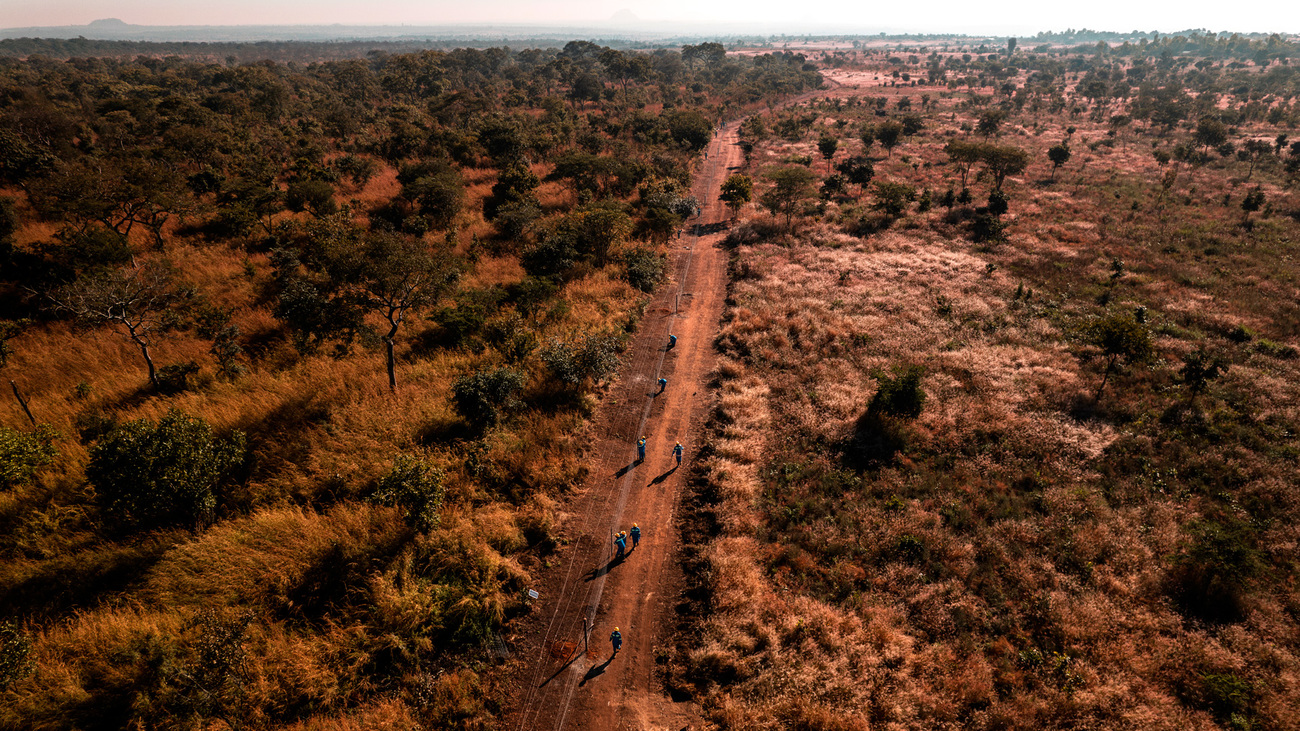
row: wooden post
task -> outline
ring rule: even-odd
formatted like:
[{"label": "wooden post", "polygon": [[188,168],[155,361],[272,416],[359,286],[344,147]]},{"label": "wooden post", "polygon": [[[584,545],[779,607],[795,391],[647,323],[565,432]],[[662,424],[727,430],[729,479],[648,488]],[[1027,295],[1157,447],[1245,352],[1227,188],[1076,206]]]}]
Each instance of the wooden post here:
[{"label": "wooden post", "polygon": [[584,615],[584,654],[589,653],[588,644],[589,629],[588,618]]},{"label": "wooden post", "polygon": [[23,398],[15,382],[11,378],[9,381],[13,392],[18,402],[27,416],[32,425],[36,427],[36,422],[29,408],[27,403]]}]

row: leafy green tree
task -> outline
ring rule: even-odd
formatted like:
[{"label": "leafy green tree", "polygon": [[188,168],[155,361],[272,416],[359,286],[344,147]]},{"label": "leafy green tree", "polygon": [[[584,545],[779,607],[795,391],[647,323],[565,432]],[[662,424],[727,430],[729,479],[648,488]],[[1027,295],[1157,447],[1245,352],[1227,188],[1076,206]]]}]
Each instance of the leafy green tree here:
[{"label": "leafy green tree", "polygon": [[431,252],[421,241],[392,233],[374,233],[365,237],[356,257],[342,254],[343,261],[332,264],[332,275],[341,279],[341,283],[364,308],[381,316],[389,327],[382,335],[385,346],[389,390],[396,389],[395,358],[396,337],[408,314],[428,307],[449,291],[458,279],[460,272],[453,257],[447,254]]},{"label": "leafy green tree", "polygon": [[998,134],[1001,126],[1007,116],[1006,112],[1000,109],[988,109],[980,113],[975,129],[977,133],[985,137],[990,137]]},{"label": "leafy green tree", "polygon": [[981,158],[987,169],[994,179],[994,189],[1000,191],[1007,176],[1018,174],[1026,168],[1029,162],[1029,153],[1015,146],[985,145],[981,152]]},{"label": "leafy green tree", "polygon": [[126,527],[149,528],[176,525],[200,527],[211,523],[215,516],[218,492],[244,458],[245,440],[243,433],[236,431],[223,439],[215,436],[210,425],[203,420],[173,409],[155,424],[147,419],[132,421],[116,427],[98,441],[91,450],[86,474],[106,515]]},{"label": "leafy green tree", "polygon": [[863,155],[868,155],[871,148],[877,140],[876,131],[875,127],[869,124],[864,124],[859,131],[859,138],[863,145]]},{"label": "leafy green tree", "polygon": [[1198,121],[1194,137],[1195,143],[1203,149],[1212,148],[1217,148],[1227,142],[1228,134],[1228,127],[1215,115],[1204,115]]},{"label": "leafy green tree", "polygon": [[1107,382],[1121,360],[1130,365],[1150,361],[1156,353],[1149,330],[1130,313],[1112,313],[1094,319],[1083,327],[1082,334],[1085,342],[1099,349],[1106,360],[1103,378],[1094,396],[1094,401],[1099,401]]},{"label": "leafy green tree", "polygon": [[713,133],[713,124],[703,115],[693,110],[682,110],[668,113],[665,121],[671,138],[680,146],[692,152],[698,152],[704,149],[712,139]]},{"label": "leafy green tree", "polygon": [[0,426],[0,490],[4,490],[31,482],[42,467],[51,464],[58,453],[52,443],[59,435],[47,426],[42,425],[32,432],[27,433]]},{"label": "leafy green tree", "polygon": [[982,143],[953,138],[944,146],[944,152],[948,155],[950,162],[956,165],[961,173],[961,188],[966,188],[968,175],[973,165],[981,161],[984,157],[983,152],[986,145]]},{"label": "leafy green tree", "polygon": [[888,217],[892,219],[900,216],[906,211],[909,204],[916,199],[916,191],[912,186],[896,182],[881,182],[874,185],[875,202],[873,207],[881,211]]},{"label": "leafy green tree", "polygon": [[800,202],[814,195],[814,187],[815,175],[809,169],[799,166],[788,166],[769,169],[765,175],[774,186],[761,196],[760,202],[775,215],[784,215],[787,229],[790,227],[793,216]]},{"label": "leafy green tree", "polygon": [[398,181],[402,186],[401,197],[413,205],[417,212],[432,228],[443,229],[449,227],[460,212],[465,200],[465,183],[459,172],[447,162],[435,161],[402,167],[398,175]]},{"label": "leafy green tree", "polygon": [[1057,169],[1066,163],[1071,158],[1071,152],[1069,148],[1065,143],[1061,143],[1052,147],[1048,150],[1048,156],[1053,165],[1052,171],[1050,179],[1054,180],[1054,176]]},{"label": "leafy green tree", "polygon": [[338,207],[334,199],[334,187],[328,182],[317,179],[307,179],[290,184],[284,198],[286,207],[293,212],[309,211],[313,216],[320,217],[331,215],[337,211]]},{"label": "leafy green tree", "polygon": [[1262,190],[1258,186],[1245,195],[1240,206],[1243,211],[1243,226],[1249,225],[1249,217],[1251,213],[1259,210],[1265,204],[1265,196]]},{"label": "leafy green tree", "polygon": [[839,139],[833,135],[827,134],[822,134],[819,138],[817,145],[819,152],[826,162],[828,175],[830,172],[831,166],[831,162],[839,147]]},{"label": "leafy green tree", "polygon": [[742,174],[732,174],[721,184],[719,199],[724,202],[731,211],[734,219],[737,215],[740,209],[752,200],[753,188],[753,181],[749,176]]},{"label": "leafy green tree", "polygon": [[502,367],[489,370],[483,370],[463,376],[452,384],[452,401],[456,409],[471,426],[480,430],[496,425],[504,412],[513,411],[518,405],[518,395],[524,385],[524,375],[518,371]]},{"label": "leafy green tree", "polygon": [[859,200],[864,187],[869,184],[874,176],[874,167],[870,159],[864,155],[850,156],[837,165],[836,169],[844,178],[847,183],[857,186],[859,191],[857,197]]},{"label": "leafy green tree", "polygon": [[1184,364],[1180,372],[1181,379],[1188,391],[1190,400],[1194,401],[1196,397],[1207,389],[1210,382],[1216,380],[1229,370],[1230,363],[1220,356],[1214,356],[1210,354],[1203,348],[1199,348],[1187,355],[1184,359]]},{"label": "leafy green tree", "polygon": [[445,493],[445,472],[429,465],[419,458],[408,455],[400,455],[395,458],[392,468],[378,482],[369,499],[375,503],[397,508],[402,511],[404,519],[411,528],[422,533],[427,532],[438,526],[440,519],[440,511]]},{"label": "leafy green tree", "polygon": [[901,141],[903,130],[903,125],[899,122],[891,120],[878,125],[875,129],[875,137],[879,144],[887,150],[887,156],[892,157],[892,151]]}]

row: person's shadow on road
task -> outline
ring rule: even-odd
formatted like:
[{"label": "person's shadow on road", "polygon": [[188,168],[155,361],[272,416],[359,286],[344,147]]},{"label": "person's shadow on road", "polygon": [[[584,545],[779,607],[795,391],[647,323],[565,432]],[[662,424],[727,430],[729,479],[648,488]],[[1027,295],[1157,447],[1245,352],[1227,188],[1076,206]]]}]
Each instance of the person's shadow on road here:
[{"label": "person's shadow on road", "polygon": [[649,484],[652,485],[656,485],[661,483],[673,474],[679,468],[675,465],[674,467],[658,476],[653,479]]},{"label": "person's shadow on road", "polygon": [[592,667],[586,674],[579,685],[581,687],[591,680],[603,674],[616,655],[611,655],[604,663]]},{"label": "person's shadow on road", "polygon": [[584,581],[589,582],[607,574],[617,565],[622,562],[623,557],[613,557],[603,566],[594,568],[585,575]]}]

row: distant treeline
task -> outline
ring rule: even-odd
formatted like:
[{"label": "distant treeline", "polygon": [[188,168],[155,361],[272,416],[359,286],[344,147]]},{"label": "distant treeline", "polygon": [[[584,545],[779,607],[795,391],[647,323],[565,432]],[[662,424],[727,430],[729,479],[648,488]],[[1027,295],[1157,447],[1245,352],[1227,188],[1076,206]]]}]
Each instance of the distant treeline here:
[{"label": "distant treeline", "polygon": [[[530,48],[561,48],[565,42],[550,38],[514,39],[509,40],[465,38],[383,40],[219,42],[181,41],[160,42],[156,41],[36,38],[0,39],[0,58],[25,58],[40,56],[60,60],[82,57],[118,58],[151,57],[177,57],[206,61],[229,61],[244,63],[266,60],[281,62],[331,61],[364,58],[377,52],[393,55],[432,50],[451,50],[457,48],[513,47],[517,49]],[[625,40],[601,40],[600,45],[621,49],[639,47],[636,43]]]}]

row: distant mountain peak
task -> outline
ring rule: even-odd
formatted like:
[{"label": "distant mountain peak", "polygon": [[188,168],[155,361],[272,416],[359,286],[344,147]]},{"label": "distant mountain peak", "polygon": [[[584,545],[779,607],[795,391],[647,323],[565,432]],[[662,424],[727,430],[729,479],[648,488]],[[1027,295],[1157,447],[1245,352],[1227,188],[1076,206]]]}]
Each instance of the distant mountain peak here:
[{"label": "distant mountain peak", "polygon": [[117,18],[108,18],[104,19],[98,19],[93,21],[88,24],[89,27],[106,28],[120,28],[128,26],[129,24]]},{"label": "distant mountain peak", "polygon": [[614,13],[610,18],[610,23],[625,24],[634,24],[640,22],[640,18],[629,9],[625,8]]}]

